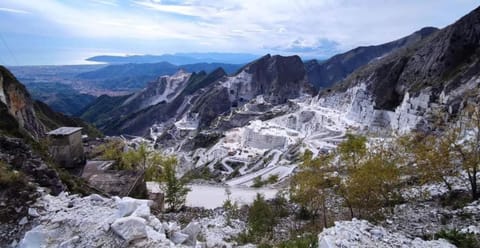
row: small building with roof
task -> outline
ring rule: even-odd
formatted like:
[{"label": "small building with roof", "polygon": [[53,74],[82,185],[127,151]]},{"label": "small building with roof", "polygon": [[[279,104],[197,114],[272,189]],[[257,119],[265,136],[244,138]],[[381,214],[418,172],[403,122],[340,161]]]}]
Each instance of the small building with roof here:
[{"label": "small building with roof", "polygon": [[49,145],[49,151],[52,156],[57,164],[65,168],[77,168],[83,166],[85,163],[85,158],[82,139],[81,127],[61,127],[47,133],[48,137]]}]

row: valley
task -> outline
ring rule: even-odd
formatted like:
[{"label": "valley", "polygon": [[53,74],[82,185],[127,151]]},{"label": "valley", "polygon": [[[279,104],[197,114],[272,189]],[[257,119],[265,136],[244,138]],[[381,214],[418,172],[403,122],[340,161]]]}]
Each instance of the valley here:
[{"label": "valley", "polygon": [[86,60],[107,64],[51,66],[0,66],[0,247],[260,247],[338,248],[343,247],[480,247],[480,6],[449,25],[441,28],[426,27],[401,38],[381,44],[357,47],[321,60],[305,60],[307,56],[266,54],[258,57],[248,53],[195,53],[183,52],[159,55],[99,55]]}]

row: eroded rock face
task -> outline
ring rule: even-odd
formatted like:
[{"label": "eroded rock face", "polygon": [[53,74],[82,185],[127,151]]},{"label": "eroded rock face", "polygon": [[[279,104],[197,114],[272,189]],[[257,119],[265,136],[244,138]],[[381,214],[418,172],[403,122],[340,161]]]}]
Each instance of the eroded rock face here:
[{"label": "eroded rock face", "polygon": [[5,68],[0,66],[0,101],[7,106],[9,112],[18,122],[21,128],[23,128],[29,132],[32,136],[36,138],[44,136],[46,130],[42,123],[37,118],[34,109],[33,102],[28,92],[24,86],[16,80],[16,78]]},{"label": "eroded rock face", "polygon": [[315,60],[310,61],[305,64],[310,84],[311,83],[318,89],[331,87],[335,83],[342,80],[354,71],[362,66],[367,64],[371,61],[376,59],[400,48],[409,46],[429,36],[438,30],[438,29],[430,27],[426,27],[406,37],[387,43],[381,45],[364,47],[359,47],[345,53],[339,54],[323,62],[318,62]]},{"label": "eroded rock face", "polygon": [[421,92],[416,96],[411,96],[408,92],[403,96],[403,100],[397,107],[392,110],[378,108],[374,100],[374,96],[368,89],[366,83],[363,83],[348,89],[346,92],[339,92],[322,97],[320,97],[316,100],[319,105],[331,108],[335,108],[345,113],[345,116],[349,119],[363,125],[367,129],[371,131],[389,133],[391,132],[406,133],[412,130],[425,128],[423,127],[427,125],[426,118],[431,108],[431,91],[427,90]]},{"label": "eroded rock face", "polygon": [[406,132],[413,129],[423,129],[428,128],[428,121],[434,110],[438,110],[453,115],[461,111],[467,102],[478,102],[479,98],[478,94],[480,61],[480,7],[473,11],[455,23],[415,43],[411,46],[398,50],[370,63],[366,66],[356,71],[330,90],[320,94],[319,103],[331,107],[336,106],[344,110],[351,119],[360,122],[374,130],[378,130],[386,128],[401,132]]},{"label": "eroded rock face", "polygon": [[138,92],[134,94],[121,104],[126,107],[126,111],[135,112],[157,104],[162,103],[166,104],[172,101],[184,90],[187,85],[192,74],[187,72],[180,70],[172,76],[161,76],[156,80],[149,83],[145,89]]}]

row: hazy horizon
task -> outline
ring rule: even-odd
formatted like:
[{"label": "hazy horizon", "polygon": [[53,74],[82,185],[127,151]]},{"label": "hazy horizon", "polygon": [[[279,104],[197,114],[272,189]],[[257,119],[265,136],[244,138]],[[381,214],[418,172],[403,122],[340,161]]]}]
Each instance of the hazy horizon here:
[{"label": "hazy horizon", "polygon": [[326,0],[318,1],[308,0],[291,2],[287,1],[249,1],[229,0],[225,1],[173,0],[133,0],[129,1],[111,0],[66,1],[50,0],[37,1],[19,0],[7,0],[0,2],[0,55],[0,63],[11,66],[22,65],[42,65],[87,64],[86,58],[99,55],[120,55],[149,54],[156,55],[189,52],[249,53],[260,56],[268,53],[272,54],[289,55],[296,54],[305,58],[314,58],[323,59],[359,46],[380,44],[400,38],[427,26],[442,28],[452,23],[475,8],[479,3],[472,0],[449,1],[375,0],[366,3],[350,0],[338,1]]}]

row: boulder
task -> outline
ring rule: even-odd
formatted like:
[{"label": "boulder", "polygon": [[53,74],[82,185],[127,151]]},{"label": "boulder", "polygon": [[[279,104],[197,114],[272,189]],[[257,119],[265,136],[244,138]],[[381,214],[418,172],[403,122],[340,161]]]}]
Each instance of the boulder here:
[{"label": "boulder", "polygon": [[132,216],[144,218],[144,219],[148,220],[148,217],[151,216],[150,208],[147,204],[143,204],[139,206],[138,206],[136,210],[132,213]]},{"label": "boulder", "polygon": [[128,197],[118,198],[120,197],[115,197],[115,199],[117,203],[117,209],[118,207],[117,216],[119,217],[123,217],[132,215],[140,206],[144,205],[148,208],[152,203],[152,201],[148,200],[141,200]]},{"label": "boulder", "polygon": [[199,223],[197,222],[190,222],[181,232],[188,235],[187,241],[186,239],[184,243],[184,244],[192,246],[195,246],[196,244],[196,240],[197,236],[200,232],[201,231],[201,227]]},{"label": "boulder", "polygon": [[27,248],[44,247],[45,245],[48,234],[46,233],[42,230],[43,226],[40,225],[31,230],[26,233],[24,237],[20,242],[19,247],[22,248]]},{"label": "boulder", "polygon": [[73,248],[77,247],[76,243],[80,240],[80,237],[79,236],[75,236],[70,239],[63,242],[59,245],[59,248]]},{"label": "boulder", "polygon": [[111,227],[115,233],[128,242],[130,241],[147,237],[146,222],[144,219],[138,217],[128,216],[130,217],[125,217],[117,219],[111,226]]},{"label": "boulder", "polygon": [[160,220],[153,216],[150,216],[148,219],[148,225],[152,227],[157,231],[163,233],[165,232],[163,225]]},{"label": "boulder", "polygon": [[181,232],[173,232],[171,236],[170,235],[170,240],[176,245],[184,243],[189,237],[189,235]]},{"label": "boulder", "polygon": [[149,240],[160,241],[166,241],[167,239],[165,233],[156,231],[156,230],[149,226],[146,227],[147,236]]}]

